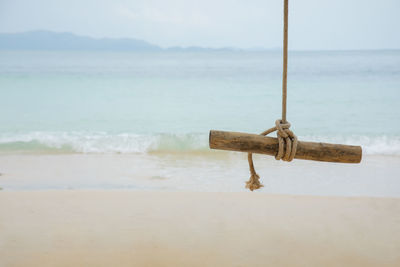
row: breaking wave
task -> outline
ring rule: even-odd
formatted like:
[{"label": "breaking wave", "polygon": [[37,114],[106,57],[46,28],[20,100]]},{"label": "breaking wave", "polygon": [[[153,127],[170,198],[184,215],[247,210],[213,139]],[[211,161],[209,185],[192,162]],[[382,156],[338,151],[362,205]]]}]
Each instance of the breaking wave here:
[{"label": "breaking wave", "polygon": [[[172,133],[149,134],[151,135],[125,133],[117,134],[113,134],[102,132],[91,133],[83,132],[33,132],[21,134],[0,134],[0,152],[28,152],[72,153],[141,153],[164,152],[204,152],[209,151],[208,144],[208,133],[170,134]],[[300,136],[299,140],[305,140],[321,142],[328,142],[363,146],[363,154],[372,155],[391,155],[400,156],[400,136],[352,136],[348,137],[340,136],[334,137],[312,136]]]}]

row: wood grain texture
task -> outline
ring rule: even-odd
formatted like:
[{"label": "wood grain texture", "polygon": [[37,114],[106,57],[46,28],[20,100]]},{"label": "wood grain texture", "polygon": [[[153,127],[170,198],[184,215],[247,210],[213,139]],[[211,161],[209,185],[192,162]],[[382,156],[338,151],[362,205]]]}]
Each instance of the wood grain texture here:
[{"label": "wood grain texture", "polygon": [[[275,156],[278,150],[278,139],[254,134],[235,132],[219,131],[211,130],[209,137],[209,145],[211,149],[216,149],[264,154],[268,155]],[[297,152],[295,156],[296,159],[300,159],[329,162],[350,163],[360,163],[362,156],[362,150],[360,146],[354,146],[338,144],[333,144],[312,142],[298,141]]]}]

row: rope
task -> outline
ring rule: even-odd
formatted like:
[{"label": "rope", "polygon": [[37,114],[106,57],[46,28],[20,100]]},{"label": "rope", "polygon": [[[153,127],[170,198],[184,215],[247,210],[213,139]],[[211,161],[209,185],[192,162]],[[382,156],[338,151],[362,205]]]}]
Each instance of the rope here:
[{"label": "rope", "polygon": [[[284,0],[284,26],[283,49],[283,67],[282,90],[282,119],[275,122],[275,127],[269,129],[259,134],[265,136],[273,132],[277,131],[278,145],[278,151],[274,158],[277,160],[281,160],[289,162],[293,160],[297,150],[297,143],[298,143],[296,135],[289,129],[291,125],[286,119],[287,101],[287,73],[288,51],[288,0]],[[248,153],[248,159],[249,167],[251,175],[250,179],[246,183],[246,187],[252,191],[263,187],[259,180],[260,179],[259,175],[255,171],[253,160],[252,153]]]},{"label": "rope", "polygon": [[288,0],[284,0],[284,26],[283,47],[283,67],[282,88],[282,119],[283,123],[286,123],[287,95],[287,76],[288,54]]}]

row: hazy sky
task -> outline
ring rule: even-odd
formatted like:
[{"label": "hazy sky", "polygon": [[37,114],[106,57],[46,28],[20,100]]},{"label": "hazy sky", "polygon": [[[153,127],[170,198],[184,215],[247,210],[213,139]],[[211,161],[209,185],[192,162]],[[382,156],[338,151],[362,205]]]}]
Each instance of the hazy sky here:
[{"label": "hazy sky", "polygon": [[[244,48],[255,47],[281,47],[282,39],[282,18],[283,0],[129,0],[0,0],[0,32],[16,32],[34,30],[66,31],[94,37],[126,37],[142,39],[161,46],[187,46],[191,45],[213,47],[231,46]],[[400,0],[291,0],[289,4],[289,49],[365,49],[400,48]]]}]

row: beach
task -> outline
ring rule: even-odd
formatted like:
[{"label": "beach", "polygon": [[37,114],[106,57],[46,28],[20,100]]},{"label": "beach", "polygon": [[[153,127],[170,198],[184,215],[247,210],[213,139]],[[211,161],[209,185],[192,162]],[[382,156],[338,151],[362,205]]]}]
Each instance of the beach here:
[{"label": "beach", "polygon": [[2,98],[0,120],[0,266],[301,266],[400,266],[400,131],[398,102],[400,83],[400,50],[352,51],[289,51],[288,118],[299,140],[362,146],[363,153],[361,164],[344,164],[298,160],[288,163],[263,155],[254,155],[254,164],[264,186],[253,193],[244,188],[250,176],[246,153],[209,150],[208,134],[211,129],[258,134],[271,127],[281,114],[282,55],[280,50],[250,51],[124,51],[0,51],[0,94]]},{"label": "beach", "polygon": [[108,191],[98,190],[86,191],[72,191],[0,192],[0,230],[0,266],[289,266],[399,266],[400,259],[400,199],[392,198],[348,197],[324,197],[273,195],[261,193],[151,192]]},{"label": "beach", "polygon": [[397,174],[400,164],[398,157],[366,156],[361,164],[337,164],[296,160],[291,163],[279,162],[267,156],[256,156],[256,163],[265,187],[255,192],[250,192],[243,186],[249,175],[244,154],[227,152],[207,154],[153,154],[145,155],[119,154],[0,154],[0,187],[0,257],[0,266],[295,266],[398,266],[400,261],[400,198]]}]

